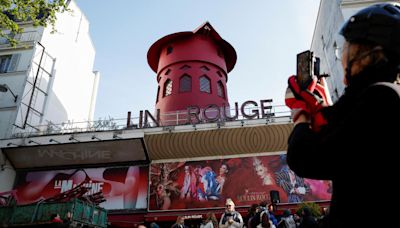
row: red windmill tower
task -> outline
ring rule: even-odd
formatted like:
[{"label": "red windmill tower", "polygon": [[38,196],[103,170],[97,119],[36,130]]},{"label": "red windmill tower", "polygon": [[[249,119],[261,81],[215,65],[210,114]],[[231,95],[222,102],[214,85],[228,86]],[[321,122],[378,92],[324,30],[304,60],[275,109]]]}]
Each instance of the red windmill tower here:
[{"label": "red windmill tower", "polygon": [[[234,67],[237,57],[234,48],[218,34],[208,21],[192,32],[181,32],[168,35],[160,39],[151,46],[147,55],[148,63],[153,71],[157,73],[158,90],[156,100],[156,109],[160,109],[160,124],[165,126],[170,125],[183,124],[188,122],[188,107],[196,107],[201,115],[207,115],[208,119],[218,119],[221,113],[214,111],[217,109],[223,110],[229,107],[227,92],[227,86],[228,74]],[[204,110],[215,110],[209,112],[203,112]]]}]

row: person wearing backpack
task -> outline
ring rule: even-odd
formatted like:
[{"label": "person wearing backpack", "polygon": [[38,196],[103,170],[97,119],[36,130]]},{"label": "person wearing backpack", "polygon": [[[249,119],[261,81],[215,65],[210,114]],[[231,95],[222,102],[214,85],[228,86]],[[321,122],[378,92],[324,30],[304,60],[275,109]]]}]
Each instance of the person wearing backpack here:
[{"label": "person wearing backpack", "polygon": [[243,219],[240,213],[236,211],[235,210],[235,205],[232,199],[228,198],[227,200],[226,198],[226,208],[225,212],[222,215],[219,223],[219,227],[222,228],[242,228],[243,226]]},{"label": "person wearing backpack", "polygon": [[267,208],[267,202],[263,201],[264,202],[261,202],[257,210],[255,215],[252,218],[250,222],[250,227],[253,228],[275,228],[275,226],[270,219],[270,215]]},{"label": "person wearing backpack", "polygon": [[290,211],[286,209],[283,213],[281,219],[278,224],[277,227],[278,228],[296,228],[296,224],[293,217],[290,212]]},{"label": "person wearing backpack", "polygon": [[[330,228],[347,227],[391,227],[397,223],[393,220],[373,219],[349,219],[349,215],[353,218],[365,218],[365,209],[371,208],[370,196],[376,201],[380,208],[389,208],[399,203],[397,189],[388,184],[398,179],[398,172],[389,172],[389,168],[398,167],[398,160],[397,155],[399,150],[400,108],[399,82],[400,62],[400,3],[387,2],[372,5],[362,9],[348,19],[339,32],[345,40],[341,56],[341,60],[344,74],[343,81],[346,86],[344,94],[331,106],[327,103],[326,90],[324,80],[314,76],[306,88],[297,85],[296,76],[289,77],[285,100],[286,105],[292,109],[294,127],[288,139],[287,160],[288,165],[299,177],[332,181],[332,196],[328,221]],[[329,41],[324,49],[330,49]],[[329,38],[324,40],[333,41],[335,37]],[[380,177],[372,181],[371,176]],[[353,210],[359,207],[363,210]]]}]

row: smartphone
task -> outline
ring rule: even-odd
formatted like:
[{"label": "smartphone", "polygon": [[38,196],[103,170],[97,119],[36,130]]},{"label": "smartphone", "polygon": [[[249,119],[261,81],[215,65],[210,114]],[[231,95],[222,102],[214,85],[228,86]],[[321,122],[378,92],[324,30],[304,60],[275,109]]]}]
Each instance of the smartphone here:
[{"label": "smartphone", "polygon": [[312,80],[312,76],[316,76],[318,79],[322,77],[327,77],[330,75],[324,74],[325,75],[320,75],[320,58],[313,56],[313,52],[312,52],[308,50],[301,53],[297,54],[297,80],[299,85],[301,89],[306,89],[311,81]]},{"label": "smartphone", "polygon": [[298,85],[299,85],[301,89],[306,89],[309,83],[311,82],[312,78],[312,71],[313,53],[308,50],[297,54],[297,73],[296,71]]}]

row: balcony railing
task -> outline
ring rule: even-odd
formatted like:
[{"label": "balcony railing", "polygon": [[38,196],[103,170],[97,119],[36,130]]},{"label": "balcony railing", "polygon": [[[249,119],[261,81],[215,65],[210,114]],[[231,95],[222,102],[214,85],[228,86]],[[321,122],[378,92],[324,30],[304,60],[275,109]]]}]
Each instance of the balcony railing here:
[{"label": "balcony railing", "polygon": [[[14,34],[16,35],[10,34],[8,35],[13,37],[18,43],[19,44],[27,44],[27,43],[36,41],[39,37],[39,35],[37,31],[31,31],[27,32],[24,32],[20,34]],[[0,37],[0,45],[8,47],[10,44],[7,38],[5,37]]]},{"label": "balcony railing", "polygon": [[[80,122],[68,121],[61,123],[49,123],[44,125],[32,126],[22,129],[14,126],[12,133],[12,138],[18,138],[44,135],[65,134],[75,133],[94,132],[116,130],[147,128],[187,125],[193,125],[193,123],[187,123],[187,118],[188,114],[186,110],[180,111],[166,113],[160,116],[160,119],[166,119],[169,121],[156,123],[151,121],[147,122],[137,117],[129,118],[120,118],[118,119],[110,117],[93,121],[86,121]],[[266,114],[264,118],[260,115],[254,119],[266,119],[267,121],[272,123],[284,117],[287,119],[290,115],[290,110],[285,106],[282,105],[278,106],[272,106],[271,109],[263,110]],[[201,121],[195,124],[217,123],[239,121],[250,119],[240,113],[234,120],[229,120],[221,118],[214,121],[209,121],[203,120],[201,112],[199,118],[200,116]],[[260,107],[254,107],[252,108],[246,108],[244,113],[253,113],[256,109],[261,113]],[[231,113],[234,111],[232,108]]]}]

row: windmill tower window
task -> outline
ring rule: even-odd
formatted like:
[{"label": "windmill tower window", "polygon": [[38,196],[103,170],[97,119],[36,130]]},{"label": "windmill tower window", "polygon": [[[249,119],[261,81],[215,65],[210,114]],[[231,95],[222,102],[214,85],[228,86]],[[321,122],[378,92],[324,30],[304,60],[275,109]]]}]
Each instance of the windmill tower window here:
[{"label": "windmill tower window", "polygon": [[180,79],[180,90],[178,91],[183,92],[190,92],[192,89],[192,80],[190,76],[186,74],[184,74]]},{"label": "windmill tower window", "polygon": [[211,86],[210,79],[206,76],[201,76],[200,79],[200,91],[202,92],[211,93]]},{"label": "windmill tower window", "polygon": [[220,81],[218,81],[217,86],[218,91],[217,92],[219,97],[225,98],[224,89],[223,83]]},{"label": "windmill tower window", "polygon": [[172,90],[173,86],[172,88],[173,85],[172,80],[169,79],[165,82],[164,87],[164,92],[163,96],[165,97],[170,95],[172,94]]}]

